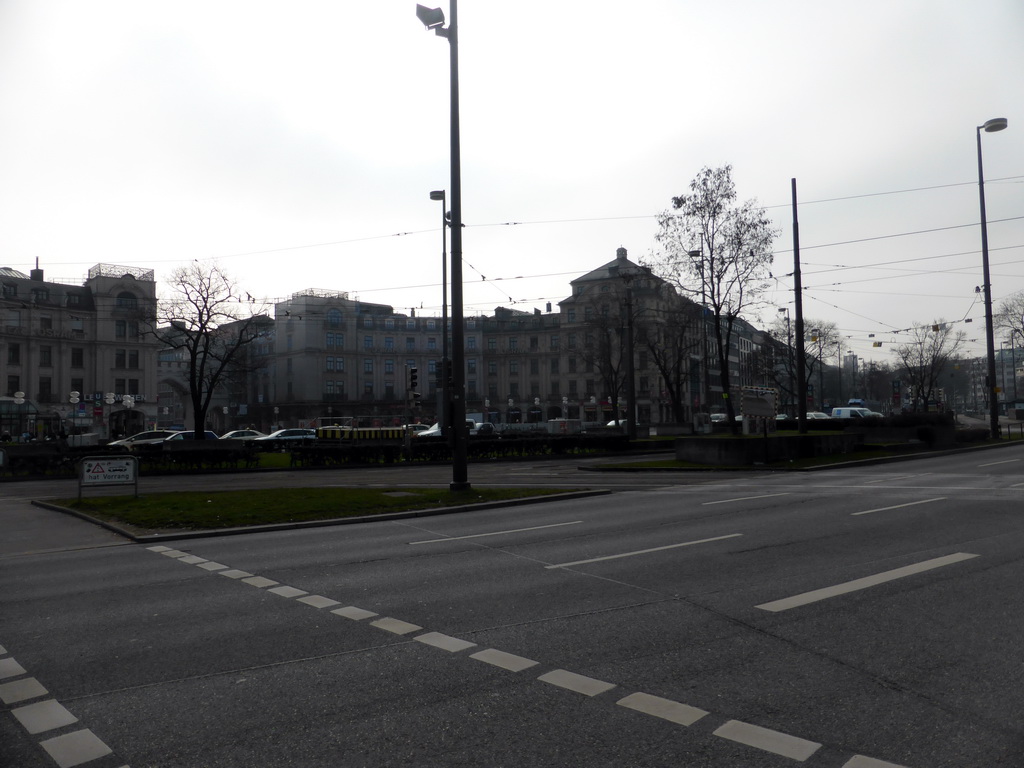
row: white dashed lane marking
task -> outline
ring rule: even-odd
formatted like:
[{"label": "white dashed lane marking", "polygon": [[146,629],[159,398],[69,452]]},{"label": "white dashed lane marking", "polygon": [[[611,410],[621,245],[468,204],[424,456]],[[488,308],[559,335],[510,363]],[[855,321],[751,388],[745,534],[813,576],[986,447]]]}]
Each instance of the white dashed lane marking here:
[{"label": "white dashed lane marking", "polygon": [[545,569],[562,568],[641,555],[678,548],[719,541],[742,536],[742,534],[730,534],[717,537],[662,546],[641,550],[605,556],[570,562],[545,566]]},{"label": "white dashed lane marking", "polygon": [[487,649],[473,654],[469,657],[509,671],[518,672],[534,666],[538,666],[539,662],[528,659],[495,649]]},{"label": "white dashed lane marking", "polygon": [[731,720],[714,731],[713,735],[802,762],[811,757],[821,746],[820,744],[769,729],[735,720]]},{"label": "white dashed lane marking", "polygon": [[582,521],[567,522],[523,528],[475,534],[453,537],[449,537],[427,540],[409,542],[410,545],[415,545],[437,543],[494,536],[504,535],[572,525],[580,524]]},{"label": "white dashed lane marking", "polygon": [[544,682],[591,697],[601,694],[616,687],[614,684],[592,678],[560,669],[557,669],[541,675],[537,678]]},{"label": "white dashed lane marking", "polygon": [[56,701],[51,699],[27,705],[15,709],[11,712],[28,733],[34,735],[75,723],[79,720],[64,707]]},{"label": "white dashed lane marking", "polygon": [[[803,762],[815,753],[821,745],[795,736],[730,719],[714,731],[714,735],[743,745]],[[679,702],[641,692],[635,692],[617,700],[617,706],[686,727],[709,715],[707,711]],[[830,596],[852,590],[851,585],[870,581],[876,583],[925,570],[976,556],[962,553],[822,590],[760,606],[766,610],[785,610],[780,605],[828,592]],[[597,696],[615,688],[615,684],[561,669],[554,669],[538,676],[536,680],[590,697]],[[540,662],[492,648],[487,648],[470,654],[469,658],[515,673],[539,666]],[[478,646],[473,642],[429,630],[412,638],[416,642],[454,654]],[[341,604],[337,601],[320,595],[311,595],[297,588],[281,585],[267,590],[319,609]],[[743,534],[733,534],[713,538],[551,566],[555,568],[632,556],[737,537]],[[96,746],[90,741],[91,731],[80,731],[42,744],[62,768],[69,768],[80,763],[61,763],[57,754],[63,745],[62,739],[79,738],[83,755]],[[423,630],[421,626],[391,617],[381,617],[369,622],[371,626],[399,636]],[[205,569],[258,587],[278,582],[215,563]],[[907,768],[855,754],[842,768]],[[331,609],[332,614],[355,621],[378,617],[377,613],[354,606]],[[203,558],[187,560],[187,553],[160,546],[147,549],[202,568],[212,564]],[[0,697],[17,697],[21,692],[0,684]],[[0,677],[2,677],[4,660],[0,658]],[[97,739],[100,749],[107,749]]]},{"label": "white dashed lane marking", "polygon": [[781,493],[769,494],[747,497],[743,497],[719,500],[704,502],[701,505],[713,505],[733,502],[755,500],[782,496],[791,495],[789,492]]},{"label": "white dashed lane marking", "polygon": [[86,729],[57,737],[41,742],[41,745],[54,760],[60,768],[71,768],[91,761],[112,753],[112,750],[90,731]]},{"label": "white dashed lane marking", "polygon": [[688,727],[709,714],[708,712],[703,710],[660,697],[644,693],[633,693],[615,703],[621,706]]},{"label": "white dashed lane marking", "polygon": [[414,640],[431,646],[454,653],[476,646],[478,644],[435,632],[430,632],[416,637],[415,636]]},{"label": "white dashed lane marking", "polygon": [[935,498],[922,500],[890,506],[851,513],[852,516],[857,516],[898,509],[945,500],[948,497],[937,497]]},{"label": "white dashed lane marking", "polygon": [[787,598],[755,606],[760,609],[771,612],[779,612],[868,588],[894,580],[911,576],[977,557],[978,555],[966,553],[956,553],[888,571],[821,589],[811,591]]}]

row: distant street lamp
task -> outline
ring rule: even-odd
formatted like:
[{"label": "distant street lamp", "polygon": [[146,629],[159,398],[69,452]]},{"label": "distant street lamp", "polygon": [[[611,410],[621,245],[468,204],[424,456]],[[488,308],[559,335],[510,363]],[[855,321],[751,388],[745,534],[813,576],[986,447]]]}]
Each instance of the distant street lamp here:
[{"label": "distant street lamp", "polygon": [[994,118],[977,127],[977,149],[982,249],[987,355],[987,375],[986,388],[988,392],[989,414],[991,435],[994,439],[999,436],[999,408],[996,394],[996,378],[990,271],[989,264],[986,207],[985,200],[981,134],[983,130],[987,133],[1002,131],[1008,124],[1007,118]]},{"label": "distant street lamp", "polygon": [[459,105],[457,0],[450,0],[450,21],[448,27],[444,28],[445,16],[440,8],[429,9],[417,3],[416,15],[427,29],[448,40],[450,49],[450,170],[452,250],[451,254],[452,312],[452,379],[450,396],[452,431],[453,472],[450,491],[470,490],[468,479],[468,430],[466,426],[466,407],[464,398],[465,369],[462,268],[461,167]]}]

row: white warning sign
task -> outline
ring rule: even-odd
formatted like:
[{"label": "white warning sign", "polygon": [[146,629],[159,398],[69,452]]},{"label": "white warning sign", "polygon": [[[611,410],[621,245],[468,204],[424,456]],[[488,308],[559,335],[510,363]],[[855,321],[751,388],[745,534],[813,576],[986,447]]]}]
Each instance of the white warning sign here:
[{"label": "white warning sign", "polygon": [[82,472],[80,480],[82,485],[113,484],[131,484],[136,482],[137,462],[136,457],[111,456],[113,457],[92,457],[82,460]]}]

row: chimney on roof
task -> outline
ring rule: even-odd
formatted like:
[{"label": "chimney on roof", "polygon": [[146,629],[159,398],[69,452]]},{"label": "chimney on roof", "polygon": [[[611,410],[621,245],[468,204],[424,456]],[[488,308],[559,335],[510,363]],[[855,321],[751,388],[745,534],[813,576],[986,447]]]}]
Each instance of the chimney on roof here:
[{"label": "chimney on roof", "polygon": [[39,260],[37,256],[35,269],[30,270],[30,279],[33,281],[37,281],[42,282],[44,279],[44,271],[39,268]]},{"label": "chimney on roof", "polygon": [[626,261],[627,257],[627,249],[623,247],[619,247],[616,252],[616,256],[618,260]]}]

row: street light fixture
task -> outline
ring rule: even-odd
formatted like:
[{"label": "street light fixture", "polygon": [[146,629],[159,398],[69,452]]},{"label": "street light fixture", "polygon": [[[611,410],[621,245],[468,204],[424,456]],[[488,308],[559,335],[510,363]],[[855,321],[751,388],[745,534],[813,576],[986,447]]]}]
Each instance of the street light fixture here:
[{"label": "street light fixture", "polygon": [[466,406],[464,397],[465,377],[462,259],[461,170],[458,70],[458,47],[457,0],[450,0],[450,23],[444,28],[445,16],[440,8],[430,9],[417,4],[416,15],[427,29],[448,40],[450,51],[450,164],[451,215],[450,224],[452,234],[451,269],[452,339],[452,381],[449,395],[451,408],[453,469],[452,481],[449,486],[451,491],[466,491],[471,487],[468,481],[468,431],[465,418]]},{"label": "street light fixture", "polygon": [[999,426],[998,422],[999,408],[996,396],[996,381],[994,339],[988,245],[986,208],[985,201],[981,135],[982,131],[989,133],[1001,131],[1008,126],[1007,118],[993,118],[976,128],[981,228],[983,272],[986,328],[987,363],[987,377],[986,388],[988,393],[990,428],[992,438],[999,437]]},{"label": "street light fixture", "polygon": [[448,220],[445,190],[430,191],[430,200],[442,202],[442,328],[441,395],[441,404],[438,422],[442,436],[447,435],[449,431],[449,387],[450,365],[448,345],[448,305],[447,282],[447,232]]}]

